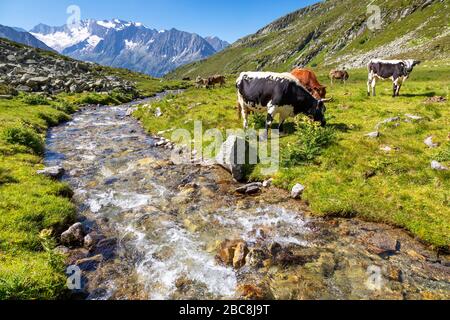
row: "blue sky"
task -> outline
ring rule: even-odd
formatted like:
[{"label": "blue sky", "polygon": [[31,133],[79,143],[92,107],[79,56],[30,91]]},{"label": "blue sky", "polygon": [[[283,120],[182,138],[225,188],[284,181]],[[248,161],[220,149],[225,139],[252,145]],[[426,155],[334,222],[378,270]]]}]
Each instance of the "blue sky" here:
[{"label": "blue sky", "polygon": [[112,0],[0,0],[0,24],[24,28],[28,30],[40,22],[50,25],[62,25],[66,23],[68,16],[66,12],[69,5],[78,5],[81,10],[81,19],[91,18],[100,20],[116,18],[143,23],[147,26],[158,29],[169,29],[173,27],[185,31],[194,32],[203,36],[215,35],[227,41],[232,42],[246,35],[253,33],[270,22],[288,13],[318,1],[319,0],[127,0],[121,1]]}]

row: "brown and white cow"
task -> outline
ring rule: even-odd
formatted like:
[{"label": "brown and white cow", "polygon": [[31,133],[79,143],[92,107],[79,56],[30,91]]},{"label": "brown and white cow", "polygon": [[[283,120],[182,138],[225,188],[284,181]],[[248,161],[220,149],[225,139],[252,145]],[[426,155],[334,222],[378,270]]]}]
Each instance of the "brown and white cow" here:
[{"label": "brown and white cow", "polygon": [[321,85],[318,80],[314,72],[306,69],[295,68],[295,69],[291,71],[291,74],[298,79],[303,86],[318,100],[326,98],[326,86]]},{"label": "brown and white cow", "polygon": [[329,76],[331,80],[331,85],[333,85],[334,80],[340,80],[345,84],[346,82],[349,78],[349,73],[345,70],[332,70],[329,75]]},{"label": "brown and white cow", "polygon": [[225,76],[221,75],[215,75],[208,78],[209,84],[210,85],[213,87],[215,87],[216,84],[219,84],[221,86],[225,85],[226,81]]}]

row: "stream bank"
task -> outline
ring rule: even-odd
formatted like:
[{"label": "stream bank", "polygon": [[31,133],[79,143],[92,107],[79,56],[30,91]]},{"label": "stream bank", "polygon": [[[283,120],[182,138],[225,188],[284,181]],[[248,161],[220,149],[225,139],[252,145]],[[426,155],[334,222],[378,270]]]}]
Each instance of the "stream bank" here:
[{"label": "stream bank", "polygon": [[[235,191],[238,186],[223,169],[192,164],[174,165],[170,160],[170,150],[159,147],[157,141],[147,135],[137,121],[128,116],[130,107],[140,102],[112,107],[94,107],[86,108],[75,114],[71,122],[50,130],[47,141],[46,166],[63,166],[66,173],[63,179],[72,186],[80,220],[86,234],[99,235],[95,243],[83,248],[58,248],[69,253],[68,265],[77,264],[83,271],[83,291],[88,299],[296,299],[448,299],[450,295],[450,269],[448,257],[437,255],[402,231],[388,226],[354,220],[335,219],[326,220],[310,217],[306,205],[291,199],[285,191],[270,187],[253,196],[238,195]],[[150,102],[163,96],[159,95],[145,101]]]}]

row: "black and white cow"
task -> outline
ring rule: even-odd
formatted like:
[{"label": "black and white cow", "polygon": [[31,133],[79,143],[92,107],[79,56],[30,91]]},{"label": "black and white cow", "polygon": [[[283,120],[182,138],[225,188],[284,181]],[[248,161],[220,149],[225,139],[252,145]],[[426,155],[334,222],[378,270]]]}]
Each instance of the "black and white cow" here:
[{"label": "black and white cow", "polygon": [[378,78],[384,80],[388,79],[392,79],[393,83],[393,97],[399,96],[400,90],[403,84],[408,78],[416,65],[420,64],[420,61],[413,60],[373,60],[369,63],[368,68],[369,74],[367,86],[368,88],[368,94],[370,97],[372,89],[372,95],[375,96],[376,94],[376,84]]},{"label": "black and white cow", "polygon": [[243,72],[238,78],[236,84],[238,91],[238,105],[239,111],[244,120],[244,128],[248,128],[248,116],[250,112],[267,113],[266,130],[268,131],[271,126],[275,116],[279,113],[280,117],[279,128],[281,132],[284,123],[286,119],[302,113],[312,117],[316,121],[321,122],[322,126],[326,124],[324,116],[326,109],[324,104],[324,100],[318,100],[311,95],[300,83],[297,78],[289,73],[255,72]]}]

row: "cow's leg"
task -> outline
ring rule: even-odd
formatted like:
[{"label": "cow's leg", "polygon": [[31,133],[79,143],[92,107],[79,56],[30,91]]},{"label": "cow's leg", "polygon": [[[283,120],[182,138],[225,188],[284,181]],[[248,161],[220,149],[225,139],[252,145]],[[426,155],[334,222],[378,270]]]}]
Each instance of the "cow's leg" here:
[{"label": "cow's leg", "polygon": [[267,106],[268,110],[266,124],[266,135],[268,138],[269,134],[269,129],[271,129],[273,123],[274,117],[277,111],[277,106],[273,105],[272,102],[273,101],[270,101]]},{"label": "cow's leg", "polygon": [[372,88],[372,94],[375,98],[376,94],[376,85],[377,81],[375,77],[372,80],[371,86]]},{"label": "cow's leg", "polygon": [[369,75],[367,85],[367,91],[369,98],[371,95],[371,84],[373,79],[369,73]]},{"label": "cow's leg", "polygon": [[249,112],[247,108],[245,107],[242,108],[242,113],[244,129],[248,130],[248,120]]},{"label": "cow's leg", "polygon": [[284,126],[286,119],[284,119],[280,118],[280,123],[278,127],[279,132],[282,133],[284,132]]},{"label": "cow's leg", "polygon": [[403,79],[401,78],[400,77],[397,81],[397,85],[396,96],[398,97],[403,83]]},{"label": "cow's leg", "polygon": [[393,97],[395,98],[397,94],[397,90],[398,86],[397,84],[397,80],[396,79],[393,83]]}]

